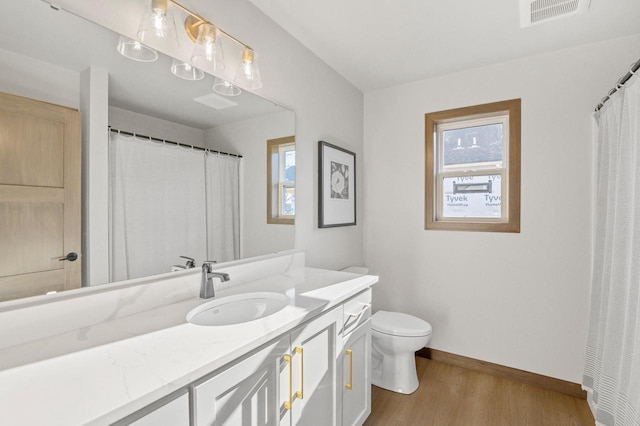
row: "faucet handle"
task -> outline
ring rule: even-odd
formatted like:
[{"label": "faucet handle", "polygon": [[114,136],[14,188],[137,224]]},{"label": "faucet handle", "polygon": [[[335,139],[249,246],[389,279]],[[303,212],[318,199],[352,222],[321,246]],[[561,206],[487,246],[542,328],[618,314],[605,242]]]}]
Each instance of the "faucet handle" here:
[{"label": "faucet handle", "polygon": [[185,256],[179,256],[180,258],[185,259],[187,260],[186,265],[185,265],[187,269],[194,268],[195,266],[195,259]]},{"label": "faucet handle", "polygon": [[210,273],[212,272],[213,264],[218,263],[215,261],[204,261],[202,264],[202,270],[208,272],[206,273]]}]

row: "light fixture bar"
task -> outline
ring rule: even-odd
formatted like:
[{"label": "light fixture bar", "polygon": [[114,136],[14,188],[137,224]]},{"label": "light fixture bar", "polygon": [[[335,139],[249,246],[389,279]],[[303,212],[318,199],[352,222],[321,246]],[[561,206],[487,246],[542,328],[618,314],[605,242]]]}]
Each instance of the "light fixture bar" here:
[{"label": "light fixture bar", "polygon": [[253,50],[252,48],[235,37],[221,29],[221,28],[209,21],[203,18],[199,15],[193,12],[179,3],[173,0],[168,0],[173,4],[184,12],[196,19],[196,22],[193,23],[193,27],[195,28],[199,25],[204,24],[214,25],[220,33],[240,45],[247,49]]}]

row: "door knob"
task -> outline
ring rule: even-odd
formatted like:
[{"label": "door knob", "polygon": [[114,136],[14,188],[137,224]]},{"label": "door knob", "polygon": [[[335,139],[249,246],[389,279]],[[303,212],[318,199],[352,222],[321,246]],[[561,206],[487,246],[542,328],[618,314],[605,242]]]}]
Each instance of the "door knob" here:
[{"label": "door knob", "polygon": [[70,252],[64,257],[59,258],[58,260],[61,261],[68,261],[72,262],[78,259],[78,254],[74,252]]}]

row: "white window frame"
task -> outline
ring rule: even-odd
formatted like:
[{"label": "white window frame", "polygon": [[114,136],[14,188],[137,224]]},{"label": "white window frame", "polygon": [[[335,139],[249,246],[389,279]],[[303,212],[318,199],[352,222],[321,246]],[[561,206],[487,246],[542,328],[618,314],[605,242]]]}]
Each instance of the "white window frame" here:
[{"label": "white window frame", "polygon": [[[467,222],[471,220],[490,223],[503,223],[508,222],[508,180],[509,136],[509,114],[500,113],[493,116],[488,116],[480,118],[471,118],[439,123],[435,127],[436,152],[437,160],[436,183],[436,201],[437,207],[436,220]],[[443,203],[444,197],[443,190],[445,178],[469,176],[487,176],[490,175],[501,175],[501,218],[461,217],[444,216],[444,207]],[[458,129],[483,126],[502,123],[502,142],[503,154],[500,167],[479,163],[444,166],[444,132]]]}]

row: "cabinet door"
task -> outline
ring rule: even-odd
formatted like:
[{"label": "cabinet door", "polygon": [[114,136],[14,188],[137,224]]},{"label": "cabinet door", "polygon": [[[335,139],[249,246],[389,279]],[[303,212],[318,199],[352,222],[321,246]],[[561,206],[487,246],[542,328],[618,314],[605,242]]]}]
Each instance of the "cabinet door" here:
[{"label": "cabinet door", "polygon": [[125,423],[134,426],[157,426],[161,425],[182,426],[189,426],[189,405],[188,394],[186,393],[179,397],[159,407],[150,413],[130,423]]},{"label": "cabinet door", "polygon": [[293,373],[293,401],[290,412],[283,416],[283,424],[287,423],[288,416],[292,425],[307,425],[316,426],[340,424],[337,406],[337,367],[338,329],[342,320],[342,307],[339,307],[306,324],[294,329],[291,334],[291,349]]},{"label": "cabinet door", "polygon": [[289,335],[287,335],[232,366],[217,374],[207,381],[193,387],[195,406],[194,426],[201,426],[270,426],[280,425],[280,411],[281,401],[278,400],[281,370],[284,375],[287,368],[284,356],[288,354],[290,345]]},{"label": "cabinet door", "polygon": [[362,425],[371,412],[371,400],[370,396],[371,388],[370,366],[371,358],[371,333],[370,324],[371,320],[367,320],[344,339],[344,347],[342,351],[342,416],[343,426]]}]

